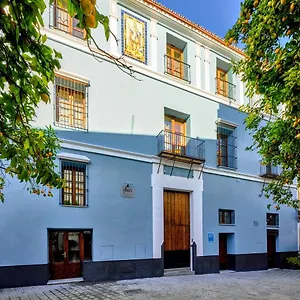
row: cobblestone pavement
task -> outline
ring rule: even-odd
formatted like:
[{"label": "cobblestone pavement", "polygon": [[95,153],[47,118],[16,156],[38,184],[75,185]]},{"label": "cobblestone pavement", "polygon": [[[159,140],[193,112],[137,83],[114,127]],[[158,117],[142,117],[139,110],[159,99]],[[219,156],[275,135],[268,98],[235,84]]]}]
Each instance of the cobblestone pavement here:
[{"label": "cobblestone pavement", "polygon": [[240,273],[228,272],[217,274],[194,276],[185,276],[144,279],[106,283],[91,284],[83,283],[28,287],[7,289],[0,290],[0,300],[70,300],[88,300],[92,299],[115,300],[122,300],[126,299],[135,300],[156,300],[160,299],[165,300],[189,300],[196,299],[211,300],[215,299],[222,300],[250,300],[255,299],[262,300],[266,299],[275,300],[279,300],[300,299],[300,271],[288,270],[270,270],[268,271],[250,272]]}]

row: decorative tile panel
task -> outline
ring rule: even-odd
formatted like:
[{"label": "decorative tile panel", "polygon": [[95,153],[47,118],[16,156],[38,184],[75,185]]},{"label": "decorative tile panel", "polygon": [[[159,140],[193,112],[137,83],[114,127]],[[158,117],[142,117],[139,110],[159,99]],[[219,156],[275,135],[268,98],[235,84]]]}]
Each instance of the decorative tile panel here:
[{"label": "decorative tile panel", "polygon": [[147,64],[147,23],[144,21],[122,10],[121,15],[122,48],[122,53],[127,56],[140,62]]}]

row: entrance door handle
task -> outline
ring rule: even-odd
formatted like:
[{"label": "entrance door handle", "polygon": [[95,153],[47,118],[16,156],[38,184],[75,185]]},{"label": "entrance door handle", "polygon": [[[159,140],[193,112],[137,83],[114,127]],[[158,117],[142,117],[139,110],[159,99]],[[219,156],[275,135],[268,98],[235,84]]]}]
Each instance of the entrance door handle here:
[{"label": "entrance door handle", "polygon": [[64,258],[66,258],[66,252],[64,252],[63,255]]}]

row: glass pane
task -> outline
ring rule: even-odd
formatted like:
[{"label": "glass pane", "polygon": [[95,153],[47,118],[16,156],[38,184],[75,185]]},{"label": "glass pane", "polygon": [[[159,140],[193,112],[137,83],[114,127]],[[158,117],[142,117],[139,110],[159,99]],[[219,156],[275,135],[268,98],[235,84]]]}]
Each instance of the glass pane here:
[{"label": "glass pane", "polygon": [[170,119],[165,119],[165,130],[168,131],[172,131],[172,123]]},{"label": "glass pane", "polygon": [[52,248],[53,260],[52,262],[56,263],[60,262],[64,262],[64,233],[62,232],[54,232],[50,233],[50,238],[52,242]]},{"label": "glass pane", "polygon": [[79,233],[77,232],[69,232],[68,235],[68,242],[69,258],[69,262],[80,262],[80,256],[79,237]]},{"label": "glass pane", "polygon": [[92,232],[90,231],[85,231],[84,234],[84,260],[92,260]]}]

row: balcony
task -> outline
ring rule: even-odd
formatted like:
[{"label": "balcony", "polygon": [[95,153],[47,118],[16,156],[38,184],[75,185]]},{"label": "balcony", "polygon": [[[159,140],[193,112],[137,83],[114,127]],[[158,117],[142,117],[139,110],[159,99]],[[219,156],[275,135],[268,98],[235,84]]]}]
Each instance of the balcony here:
[{"label": "balcony", "polygon": [[166,55],[164,56],[165,68],[165,74],[168,74],[180,79],[181,79],[189,83],[191,83],[190,69],[190,65],[182,61],[176,59],[170,56]]},{"label": "balcony", "polygon": [[270,164],[264,165],[261,160],[260,163],[260,176],[264,178],[266,178],[275,179],[279,177],[280,173],[280,168],[279,166],[275,166]]},{"label": "balcony", "polygon": [[188,137],[178,133],[174,133],[167,131],[162,130],[157,137],[158,156],[174,160],[188,163],[199,164],[203,164],[205,161],[205,142],[199,139]]},{"label": "balcony", "polygon": [[230,99],[234,101],[236,101],[236,85],[223,79],[224,78],[216,77],[216,94],[218,94],[222,96]]}]

